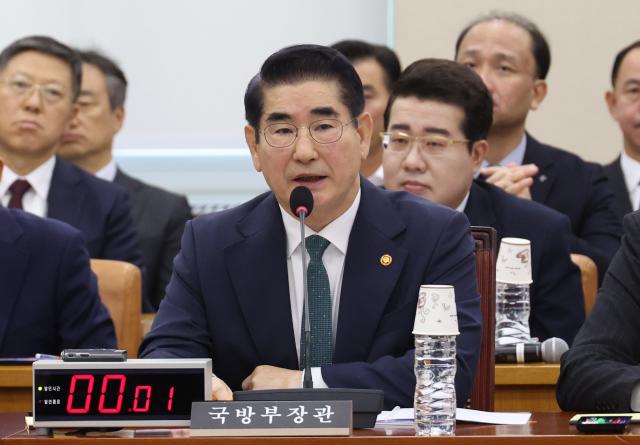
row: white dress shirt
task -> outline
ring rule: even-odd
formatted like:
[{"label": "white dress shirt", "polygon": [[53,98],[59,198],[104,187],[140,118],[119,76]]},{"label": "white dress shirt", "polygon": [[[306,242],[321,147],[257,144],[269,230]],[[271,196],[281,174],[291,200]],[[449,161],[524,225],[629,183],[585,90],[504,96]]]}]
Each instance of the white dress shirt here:
[{"label": "white dress shirt", "polygon": [[0,199],[4,207],[8,206],[11,196],[9,189],[15,180],[20,179],[26,180],[30,183],[31,187],[24,195],[22,201],[23,210],[41,217],[46,217],[48,209],[47,200],[52,176],[57,157],[53,156],[25,176],[18,175],[5,165],[3,171],[0,181]]},{"label": "white dress shirt", "polygon": [[117,167],[115,162],[113,159],[101,169],[95,173],[95,176],[101,179],[105,180],[109,182],[113,182],[115,178],[117,171]]},{"label": "white dress shirt", "polygon": [[640,162],[637,161],[628,156],[624,150],[621,152],[621,167],[633,212],[639,209],[640,199]]},{"label": "white dress shirt", "polygon": [[[327,239],[330,243],[324,252],[322,259],[328,276],[332,301],[332,344],[335,345],[335,340],[345,256],[347,251],[349,238],[360,202],[360,191],[358,191],[353,203],[344,213],[329,224],[319,232],[305,226],[305,237],[317,234]],[[301,257],[302,253],[300,230],[300,221],[289,214],[280,206],[287,239],[287,264],[291,312],[297,354],[300,358],[300,344],[303,318],[302,313],[304,298]],[[312,372],[312,377],[315,388],[326,388],[327,384],[323,380],[320,367],[313,367]],[[305,251],[305,263],[309,263],[309,254]]]},{"label": "white dress shirt", "polygon": [[374,185],[378,186],[382,186],[384,182],[384,178],[383,165],[381,164],[372,175],[368,177],[369,181],[371,181]]},{"label": "white dress shirt", "polygon": [[[522,165],[524,159],[526,148],[526,132],[522,139],[516,147],[503,159],[497,165],[504,166],[510,163],[517,165]],[[485,159],[482,163],[481,168],[485,168],[491,165]]]}]

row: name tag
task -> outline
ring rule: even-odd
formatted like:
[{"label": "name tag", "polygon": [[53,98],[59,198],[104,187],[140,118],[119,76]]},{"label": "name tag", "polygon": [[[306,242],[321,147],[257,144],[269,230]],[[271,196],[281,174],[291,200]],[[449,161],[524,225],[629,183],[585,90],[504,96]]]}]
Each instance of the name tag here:
[{"label": "name tag", "polygon": [[351,400],[341,401],[249,401],[245,402],[231,401],[192,402],[190,436],[347,436],[351,434],[352,426],[352,404]]}]

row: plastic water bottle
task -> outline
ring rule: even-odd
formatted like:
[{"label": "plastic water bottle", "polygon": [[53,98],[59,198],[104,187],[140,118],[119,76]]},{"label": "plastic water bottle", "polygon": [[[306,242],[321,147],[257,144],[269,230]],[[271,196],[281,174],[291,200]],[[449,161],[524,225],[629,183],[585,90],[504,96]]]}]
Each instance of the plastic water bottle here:
[{"label": "plastic water bottle", "polygon": [[416,379],[416,385],[414,401],[415,422],[416,436],[449,436],[454,434],[455,430],[456,397],[455,388],[456,360],[456,336],[452,335],[435,336],[431,335],[415,335],[415,357],[414,368]]},{"label": "plastic water bottle", "polygon": [[495,341],[497,346],[509,345],[531,341],[529,324],[530,308],[529,284],[514,284],[497,282],[496,287],[496,330]]}]

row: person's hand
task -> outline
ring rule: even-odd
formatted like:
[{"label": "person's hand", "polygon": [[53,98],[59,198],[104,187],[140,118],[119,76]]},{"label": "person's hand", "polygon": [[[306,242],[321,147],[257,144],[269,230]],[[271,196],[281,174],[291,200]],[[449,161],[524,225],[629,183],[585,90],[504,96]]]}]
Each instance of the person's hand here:
[{"label": "person's hand", "polygon": [[530,188],[533,183],[533,177],[538,174],[539,168],[534,164],[517,165],[513,163],[510,163],[505,166],[493,166],[481,169],[480,173],[486,177],[486,182],[503,189],[509,193],[525,199],[531,199]]},{"label": "person's hand", "polygon": [[212,400],[221,400],[228,401],[233,400],[233,393],[225,382],[221,379],[213,375],[212,380]]},{"label": "person's hand", "polygon": [[261,365],[256,367],[252,373],[242,382],[242,390],[275,389],[302,388],[302,375],[303,371],[282,368],[266,365]]}]

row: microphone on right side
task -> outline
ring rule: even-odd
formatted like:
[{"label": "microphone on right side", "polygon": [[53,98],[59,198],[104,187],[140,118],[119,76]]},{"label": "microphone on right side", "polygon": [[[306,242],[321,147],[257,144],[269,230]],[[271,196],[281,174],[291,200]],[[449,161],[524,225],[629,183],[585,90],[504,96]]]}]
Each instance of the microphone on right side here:
[{"label": "microphone on right side", "polygon": [[537,342],[533,343],[521,343],[503,346],[496,346],[495,351],[495,363],[527,363],[536,362],[559,363],[562,355],[569,350],[569,346],[563,339],[552,337],[541,343]]}]

